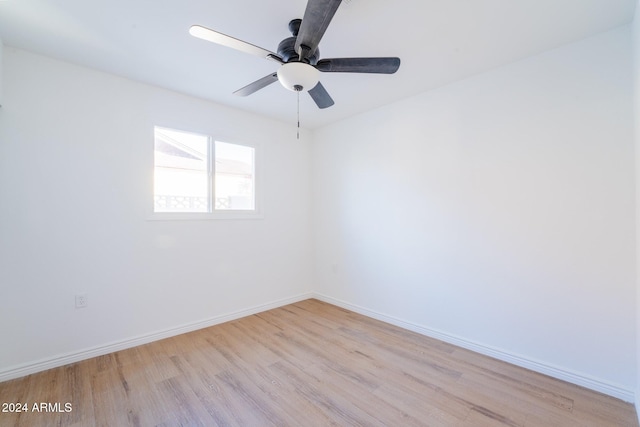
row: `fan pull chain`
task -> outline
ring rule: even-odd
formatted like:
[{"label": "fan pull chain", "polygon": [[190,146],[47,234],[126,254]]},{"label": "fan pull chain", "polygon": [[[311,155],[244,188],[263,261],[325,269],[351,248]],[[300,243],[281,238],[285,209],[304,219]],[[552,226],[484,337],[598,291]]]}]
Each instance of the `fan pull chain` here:
[{"label": "fan pull chain", "polygon": [[300,137],[300,92],[302,91],[303,87],[299,85],[295,85],[294,88],[297,93],[297,138],[299,141]]},{"label": "fan pull chain", "polygon": [[299,141],[300,125],[300,108],[299,104],[300,98],[300,93],[298,90],[297,95],[297,138]]}]

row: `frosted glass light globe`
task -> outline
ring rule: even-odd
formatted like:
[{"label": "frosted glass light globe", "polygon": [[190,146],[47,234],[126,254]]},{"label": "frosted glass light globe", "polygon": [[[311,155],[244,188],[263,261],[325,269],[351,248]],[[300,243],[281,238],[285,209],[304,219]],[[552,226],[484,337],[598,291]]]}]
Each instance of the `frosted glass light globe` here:
[{"label": "frosted glass light globe", "polygon": [[300,62],[293,62],[289,63],[283,64],[277,72],[278,79],[285,88],[292,91],[297,91],[295,86],[301,86],[303,91],[307,91],[316,86],[319,80],[319,76],[320,72],[315,68],[308,64]]}]

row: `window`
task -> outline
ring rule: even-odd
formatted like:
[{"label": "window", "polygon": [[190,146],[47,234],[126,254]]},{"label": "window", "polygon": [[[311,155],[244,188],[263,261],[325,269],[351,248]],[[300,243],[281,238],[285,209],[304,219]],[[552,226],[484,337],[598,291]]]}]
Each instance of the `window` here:
[{"label": "window", "polygon": [[198,213],[203,214],[221,212],[242,212],[247,213],[256,212],[255,175],[255,148],[251,146],[219,141],[209,136],[158,127],[155,127],[154,154],[154,213]]}]

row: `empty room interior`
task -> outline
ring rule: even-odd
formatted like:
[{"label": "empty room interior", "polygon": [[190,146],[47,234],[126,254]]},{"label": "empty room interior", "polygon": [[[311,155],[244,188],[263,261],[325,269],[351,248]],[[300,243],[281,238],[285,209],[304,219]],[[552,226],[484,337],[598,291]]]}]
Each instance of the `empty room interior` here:
[{"label": "empty room interior", "polygon": [[640,403],[640,210],[640,11],[636,0],[408,0],[158,1],[0,0],[0,425],[242,425],[637,426]]}]

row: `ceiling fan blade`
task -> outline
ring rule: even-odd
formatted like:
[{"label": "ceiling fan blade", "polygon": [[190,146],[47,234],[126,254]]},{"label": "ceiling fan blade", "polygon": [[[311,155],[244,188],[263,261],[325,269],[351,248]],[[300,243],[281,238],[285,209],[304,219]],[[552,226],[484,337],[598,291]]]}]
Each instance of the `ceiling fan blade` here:
[{"label": "ceiling fan blade", "polygon": [[240,89],[232,93],[239,96],[247,96],[273,83],[278,80],[277,73],[272,73]]},{"label": "ceiling fan blade", "polygon": [[325,32],[342,0],[308,0],[305,12],[298,33],[295,45],[295,50],[299,55],[301,60],[306,59],[315,52],[321,39]]},{"label": "ceiling fan blade", "polygon": [[189,32],[192,36],[221,45],[246,53],[258,56],[264,58],[274,60],[281,63],[285,62],[275,53],[252,44],[210,29],[199,25],[194,25],[190,27]]},{"label": "ceiling fan blade", "polygon": [[401,62],[399,58],[395,57],[382,57],[380,58],[344,58],[322,59],[316,64],[316,68],[320,71],[325,72],[340,72],[363,73],[369,73],[392,74],[398,70]]},{"label": "ceiling fan blade", "polygon": [[316,86],[312,89],[308,91],[308,92],[319,108],[322,109],[327,108],[335,104],[333,100],[324,87],[319,81]]}]

